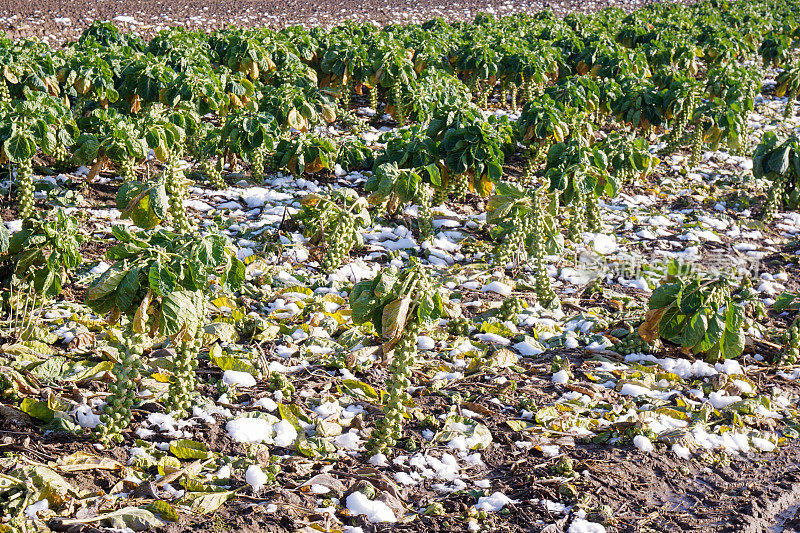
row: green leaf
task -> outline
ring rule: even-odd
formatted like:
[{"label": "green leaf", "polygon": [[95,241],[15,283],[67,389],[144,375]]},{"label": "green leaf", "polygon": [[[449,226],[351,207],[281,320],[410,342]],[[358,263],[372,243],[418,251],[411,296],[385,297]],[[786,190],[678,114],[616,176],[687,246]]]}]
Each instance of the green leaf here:
[{"label": "green leaf", "polygon": [[159,183],[149,189],[149,198],[151,207],[155,216],[163,220],[167,217],[169,206],[169,200],[164,183]]},{"label": "green leaf", "polygon": [[380,298],[390,295],[398,279],[395,271],[391,270],[385,270],[379,275],[372,291],[374,295]]},{"label": "green leaf", "polygon": [[124,269],[115,264],[111,267],[87,290],[86,297],[87,301],[96,300],[104,297],[114,292],[119,285],[128,273],[128,269]]},{"label": "green leaf", "polygon": [[140,284],[140,267],[133,267],[126,275],[120,283],[116,290],[116,306],[124,313],[129,312],[133,306],[139,304],[135,300],[136,295],[139,290]]},{"label": "green leaf", "polygon": [[129,181],[122,184],[119,188],[116,195],[116,201],[117,207],[120,211],[125,212],[131,207],[132,203],[140,197],[146,188],[146,186],[140,182],[134,181]]},{"label": "green leaf", "polygon": [[704,298],[700,288],[702,283],[698,280],[693,281],[681,290],[678,296],[678,302],[682,314],[687,315],[693,315],[699,311],[704,302]]},{"label": "green leaf", "polygon": [[681,284],[675,283],[662,285],[654,290],[649,301],[649,309],[659,309],[671,304],[676,300],[677,296],[681,289]]},{"label": "green leaf", "polygon": [[166,296],[170,294],[176,289],[177,283],[177,277],[168,266],[164,266],[159,262],[155,262],[149,267],[148,276],[149,286],[154,293],[159,296]]},{"label": "green leaf", "polygon": [[726,329],[721,342],[721,353],[725,359],[736,358],[743,352],[745,344],[745,334],[740,330],[733,330],[733,331]]},{"label": "green leaf", "polygon": [[74,163],[81,165],[85,165],[90,163],[96,159],[100,148],[100,142],[93,134],[81,134],[76,141],[76,147],[73,151],[72,159]]},{"label": "green leaf", "polygon": [[3,149],[7,158],[14,163],[22,163],[33,158],[36,153],[36,145],[32,138],[27,135],[20,133],[16,133],[7,139],[3,145]]},{"label": "green leaf", "polygon": [[717,313],[713,313],[707,317],[707,329],[706,334],[700,344],[696,346],[698,353],[702,353],[707,352],[719,343],[725,330],[725,324],[724,317]]},{"label": "green leaf", "polygon": [[678,342],[682,333],[687,316],[681,314],[677,307],[672,307],[667,309],[661,318],[658,326],[659,336],[665,339]]},{"label": "green leaf", "polygon": [[350,294],[350,303],[352,310],[354,323],[361,324],[371,320],[374,309],[379,303],[379,299],[374,296],[373,291],[373,287],[377,284],[372,280],[366,280],[358,283],[354,286]]},{"label": "green leaf", "polygon": [[770,157],[767,163],[768,168],[773,172],[780,175],[786,174],[789,169],[789,158],[791,149],[791,145],[787,143],[775,150]]},{"label": "green leaf", "polygon": [[736,305],[731,302],[728,302],[725,315],[725,326],[727,330],[731,331],[740,329],[744,316],[743,309],[739,306]]},{"label": "green leaf", "polygon": [[441,296],[438,292],[434,292],[431,294],[425,294],[421,299],[417,308],[417,316],[421,323],[437,321],[442,315],[443,309],[443,303]]},{"label": "green leaf", "polygon": [[778,312],[782,312],[792,307],[798,305],[794,302],[796,302],[799,296],[795,293],[787,292],[782,292],[777,298],[772,308]]},{"label": "green leaf", "polygon": [[246,272],[246,268],[243,262],[237,258],[233,256],[230,266],[228,270],[226,279],[227,289],[230,291],[235,291],[242,287],[245,281]]},{"label": "green leaf", "polygon": [[163,298],[162,302],[160,326],[161,334],[167,336],[176,335],[185,325],[192,326],[196,326],[201,324],[204,317],[200,316],[204,309],[199,308],[203,300],[201,291],[186,291],[181,290],[172,292]]},{"label": "green leaf", "polygon": [[686,348],[691,348],[700,343],[706,334],[707,326],[707,319],[706,310],[701,310],[701,311],[693,315],[687,320],[686,325],[681,336],[681,344]]}]

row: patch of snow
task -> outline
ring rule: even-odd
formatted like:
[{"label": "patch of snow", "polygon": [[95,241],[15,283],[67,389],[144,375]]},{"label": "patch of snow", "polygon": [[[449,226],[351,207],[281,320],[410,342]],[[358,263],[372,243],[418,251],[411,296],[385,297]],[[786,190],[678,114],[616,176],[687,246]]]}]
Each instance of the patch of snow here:
[{"label": "patch of snow", "polygon": [[571,524],[568,530],[568,533],[606,533],[606,528],[601,524],[587,521],[586,519],[580,518],[576,518]]},{"label": "patch of snow", "polygon": [[494,492],[492,495],[479,498],[475,508],[479,509],[483,509],[490,512],[495,512],[499,511],[508,504],[514,504],[519,503],[519,500],[514,500],[508,497],[501,492]]},{"label": "patch of snow", "polygon": [[475,337],[482,342],[486,342],[498,344],[505,346],[510,345],[511,341],[508,339],[499,335],[491,333],[483,333],[479,334],[476,334]]},{"label": "patch of snow", "polygon": [[250,465],[247,469],[245,475],[245,480],[252,488],[254,492],[259,491],[269,479],[267,475],[263,471],[259,465]]},{"label": "patch of snow", "polygon": [[288,447],[293,444],[298,435],[297,431],[293,425],[286,420],[282,420],[272,427],[276,434],[274,440],[275,445],[283,447]]},{"label": "patch of snow", "polygon": [[484,292],[494,292],[503,296],[510,296],[513,288],[509,285],[498,281],[494,281],[482,286],[481,290]]},{"label": "patch of snow", "polygon": [[417,348],[420,350],[433,350],[435,347],[435,341],[431,337],[425,336],[417,336]]},{"label": "patch of snow", "polygon": [[28,519],[33,520],[37,518],[37,513],[44,511],[49,509],[49,501],[45,498],[41,500],[26,507],[24,514]]},{"label": "patch of snow", "polygon": [[92,411],[91,407],[86,404],[81,404],[74,409],[71,413],[75,418],[78,424],[83,428],[93,429],[101,423],[100,416],[96,414]]},{"label": "patch of snow", "polygon": [[378,501],[370,500],[363,493],[356,491],[347,496],[346,502],[346,506],[352,515],[364,515],[370,523],[390,522],[393,523],[397,521],[393,511],[384,502]]},{"label": "patch of snow", "polygon": [[225,370],[223,374],[222,381],[228,385],[248,387],[252,387],[256,385],[256,381],[253,375],[248,372],[229,370]]},{"label": "patch of snow", "polygon": [[649,453],[653,451],[654,447],[650,439],[642,435],[636,435],[633,440],[633,444],[640,450],[645,453]]},{"label": "patch of snow", "polygon": [[715,391],[710,393],[708,399],[715,409],[723,409],[729,406],[734,403],[741,401],[743,399],[739,396],[732,396],[728,395],[723,391]]},{"label": "patch of snow", "polygon": [[253,406],[265,409],[270,412],[275,411],[278,407],[277,403],[269,397],[264,397],[257,400],[253,403]]},{"label": "patch of snow", "polygon": [[687,460],[691,458],[691,452],[688,447],[687,447],[677,443],[672,446],[672,452],[676,454],[679,457]]},{"label": "patch of snow", "polygon": [[255,443],[258,442],[272,442],[272,437],[275,432],[273,426],[266,420],[258,418],[238,418],[227,422],[226,426],[226,430],[230,437],[237,442]]},{"label": "patch of snow", "polygon": [[354,429],[346,433],[343,433],[335,438],[334,441],[337,447],[347,450],[356,450],[360,449],[361,444],[361,440],[356,430]]},{"label": "patch of snow", "polygon": [[596,233],[592,239],[592,247],[598,254],[605,255],[612,254],[618,250],[618,245],[615,236],[600,233]]}]

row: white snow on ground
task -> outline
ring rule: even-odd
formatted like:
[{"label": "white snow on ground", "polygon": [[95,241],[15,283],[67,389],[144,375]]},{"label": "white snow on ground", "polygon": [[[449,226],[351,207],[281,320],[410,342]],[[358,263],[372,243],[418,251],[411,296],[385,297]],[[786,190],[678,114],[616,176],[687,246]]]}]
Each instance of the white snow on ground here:
[{"label": "white snow on ground", "polygon": [[261,442],[272,442],[272,438],[275,433],[273,425],[263,419],[257,418],[238,418],[227,422],[226,427],[226,431],[232,439],[238,442],[252,443]]},{"label": "white snow on ground", "polygon": [[346,506],[352,515],[363,515],[372,523],[388,522],[392,523],[398,521],[390,507],[383,502],[368,499],[363,493],[356,491],[347,496],[346,501]]},{"label": "white snow on ground", "polygon": [[24,511],[25,516],[29,519],[33,520],[37,518],[39,512],[49,510],[49,501],[45,498],[26,507]]},{"label": "white snow on ground", "polygon": [[223,374],[222,381],[228,385],[236,385],[246,387],[252,387],[256,385],[256,381],[252,374],[245,372],[230,370],[226,370]]},{"label": "white snow on ground", "polygon": [[245,481],[252,487],[255,492],[259,491],[269,479],[267,475],[263,471],[259,465],[250,465],[245,472]]},{"label": "white snow on ground", "polygon": [[512,499],[500,492],[495,492],[489,496],[479,497],[478,502],[475,506],[478,509],[483,509],[490,512],[495,512],[499,511],[509,504],[519,503],[519,501]]},{"label": "white snow on ground", "polygon": [[654,447],[650,439],[642,435],[636,435],[633,439],[633,443],[637,448],[643,452],[648,453],[653,451]]}]

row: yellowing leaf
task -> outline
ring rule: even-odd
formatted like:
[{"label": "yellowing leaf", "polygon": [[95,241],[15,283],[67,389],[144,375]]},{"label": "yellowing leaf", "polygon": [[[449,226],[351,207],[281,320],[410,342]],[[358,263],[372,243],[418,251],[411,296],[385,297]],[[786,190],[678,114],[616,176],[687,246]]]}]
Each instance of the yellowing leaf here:
[{"label": "yellowing leaf", "polygon": [[407,295],[391,302],[384,307],[382,315],[382,325],[381,330],[383,338],[394,339],[399,337],[407,321],[409,308],[411,300]]},{"label": "yellowing leaf", "polygon": [[186,439],[181,439],[170,442],[169,448],[171,453],[176,457],[180,459],[205,459],[210,458],[211,454],[203,443]]},{"label": "yellowing leaf", "polygon": [[302,206],[316,206],[322,199],[321,195],[316,194],[313,193],[303,196],[300,202]]},{"label": "yellowing leaf", "polygon": [[647,342],[654,342],[658,337],[659,325],[661,319],[669,307],[669,305],[658,309],[652,309],[647,312],[645,320],[639,328],[638,332],[641,338]]},{"label": "yellowing leaf", "polygon": [[95,516],[90,518],[80,519],[68,519],[61,522],[64,525],[83,524],[97,522],[102,522],[104,526],[120,529],[130,528],[135,531],[146,531],[163,525],[161,521],[157,518],[149,510],[133,507],[126,507],[120,510]]},{"label": "yellowing leaf", "polygon": [[519,420],[515,420],[506,420],[506,424],[514,431],[523,431],[531,425],[525,421]]},{"label": "yellowing leaf", "polygon": [[73,497],[78,495],[78,491],[63,478],[51,468],[43,466],[34,466],[28,472],[34,486],[40,489],[42,497],[48,500],[51,508],[56,509],[60,508],[68,502]]},{"label": "yellowing leaf", "polygon": [[231,370],[250,373],[252,376],[258,377],[259,373],[253,366],[241,360],[229,355],[218,355],[210,354],[210,361],[222,370]]},{"label": "yellowing leaf", "polygon": [[61,458],[55,464],[56,468],[63,472],[74,472],[88,470],[120,470],[125,466],[111,458],[98,456],[81,451],[79,451]]},{"label": "yellowing leaf", "polygon": [[181,498],[180,503],[189,507],[193,513],[202,515],[211,513],[220,507],[233,496],[233,491],[211,493],[205,492],[188,492]]},{"label": "yellowing leaf", "polygon": [[163,476],[173,473],[181,469],[181,464],[179,460],[175,457],[171,456],[164,456],[159,460],[158,465],[158,473]]},{"label": "yellowing leaf", "polygon": [[380,397],[377,391],[370,385],[354,379],[346,379],[342,381],[341,392],[349,394],[353,396],[361,396],[372,401],[378,401]]},{"label": "yellowing leaf", "polygon": [[179,519],[179,515],[171,505],[165,501],[161,500],[156,500],[146,507],[146,508],[156,514],[163,520],[170,522],[177,522]]},{"label": "yellowing leaf", "polygon": [[141,334],[145,333],[147,328],[148,314],[147,312],[153,295],[152,291],[149,288],[146,294],[136,311],[132,325],[135,332]]},{"label": "yellowing leaf", "polygon": [[222,297],[214,299],[210,302],[218,308],[227,307],[231,309],[237,308],[238,306],[234,301],[227,297]]},{"label": "yellowing leaf", "polygon": [[19,405],[19,409],[30,416],[44,422],[48,422],[52,420],[54,416],[54,412],[46,403],[30,398],[24,398]]},{"label": "yellowing leaf", "polygon": [[480,178],[476,192],[482,197],[486,197],[490,195],[494,189],[494,183],[489,177],[487,173]]}]

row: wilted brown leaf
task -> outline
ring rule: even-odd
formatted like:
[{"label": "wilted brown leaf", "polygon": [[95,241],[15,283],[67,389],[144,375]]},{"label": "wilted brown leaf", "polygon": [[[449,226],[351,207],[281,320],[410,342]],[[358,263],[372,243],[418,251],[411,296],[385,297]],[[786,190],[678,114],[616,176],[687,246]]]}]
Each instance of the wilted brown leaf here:
[{"label": "wilted brown leaf", "polygon": [[658,337],[659,326],[661,319],[669,307],[668,305],[662,308],[649,310],[646,315],[645,320],[638,330],[640,337],[647,342],[654,342]]}]

